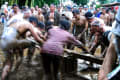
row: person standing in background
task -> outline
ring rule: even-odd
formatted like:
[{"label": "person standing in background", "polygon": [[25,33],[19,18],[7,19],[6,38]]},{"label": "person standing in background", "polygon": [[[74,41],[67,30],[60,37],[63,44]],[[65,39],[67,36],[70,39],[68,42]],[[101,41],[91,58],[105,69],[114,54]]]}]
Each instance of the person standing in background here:
[{"label": "person standing in background", "polygon": [[51,21],[52,23],[53,21],[54,26],[58,26],[59,24],[60,19],[60,15],[56,10],[55,12],[55,7],[52,3],[50,6],[50,10],[45,16],[45,22]]}]

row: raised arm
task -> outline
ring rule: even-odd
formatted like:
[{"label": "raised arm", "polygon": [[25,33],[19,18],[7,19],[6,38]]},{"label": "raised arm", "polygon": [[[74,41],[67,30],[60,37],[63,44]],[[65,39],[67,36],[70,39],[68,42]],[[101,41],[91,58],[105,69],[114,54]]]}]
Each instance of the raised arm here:
[{"label": "raised arm", "polygon": [[89,50],[89,52],[93,55],[95,52],[98,45],[99,35],[97,34],[96,33],[95,38]]}]

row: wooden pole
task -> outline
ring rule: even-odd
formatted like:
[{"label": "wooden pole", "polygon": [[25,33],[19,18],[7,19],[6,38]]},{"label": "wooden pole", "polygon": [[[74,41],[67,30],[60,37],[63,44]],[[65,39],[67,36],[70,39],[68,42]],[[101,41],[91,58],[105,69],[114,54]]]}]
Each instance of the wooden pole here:
[{"label": "wooden pole", "polygon": [[65,53],[70,54],[72,54],[74,57],[85,60],[93,63],[102,64],[103,60],[102,58],[98,58],[92,55],[88,54],[84,53],[86,54],[80,53],[78,53],[72,50],[65,49]]},{"label": "wooden pole", "polygon": [[105,7],[115,6],[119,6],[120,4],[120,2],[116,2],[114,3],[104,4],[100,6]]}]

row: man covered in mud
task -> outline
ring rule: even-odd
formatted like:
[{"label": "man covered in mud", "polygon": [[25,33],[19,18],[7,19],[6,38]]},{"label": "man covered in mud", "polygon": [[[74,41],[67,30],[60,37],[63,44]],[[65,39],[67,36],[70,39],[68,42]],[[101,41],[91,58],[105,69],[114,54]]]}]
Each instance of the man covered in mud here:
[{"label": "man covered in mud", "polygon": [[101,19],[94,16],[93,13],[89,12],[86,12],[85,15],[86,21],[87,19],[88,29],[88,35],[90,35],[88,40],[91,41],[92,38],[93,40],[92,36],[93,38],[93,35],[89,33],[89,29],[91,28],[91,23],[95,21],[99,21],[100,23],[100,27],[104,27],[105,25],[104,21]]},{"label": "man covered in mud", "polygon": [[[33,16],[29,17],[29,22],[34,25],[34,31],[39,35],[41,35],[41,37],[44,41],[45,40],[45,36],[44,38],[42,31],[43,33],[45,29],[43,28],[45,28],[45,24],[41,22],[38,22],[37,18]],[[28,49],[28,51],[27,62],[30,63],[32,59],[33,55],[34,52],[37,47],[40,51],[41,46],[42,45],[38,43],[34,46],[30,46]],[[35,41],[35,39],[30,32],[29,30],[26,34],[26,36],[27,38]]]},{"label": "man covered in mud", "polygon": [[29,22],[19,17],[17,17],[21,15],[17,15],[13,17],[8,21],[7,27],[8,26],[4,32],[3,33],[1,37],[1,39],[0,46],[3,51],[5,56],[5,60],[3,69],[2,73],[1,80],[5,80],[6,77],[7,79],[8,73],[9,73],[12,66],[13,58],[12,60],[12,55],[14,51],[13,51],[14,49],[25,48],[30,46],[36,43],[33,42],[25,39],[21,39],[21,37],[23,37],[27,31],[30,31],[35,39],[37,41],[41,43],[45,42],[43,41],[44,40],[40,38],[40,34],[39,36],[34,30],[34,26]]},{"label": "man covered in mud", "polygon": [[72,29],[75,29],[75,35],[81,42],[85,44],[85,31],[87,31],[88,27],[86,22],[86,18],[84,16],[80,15],[80,11],[78,9],[74,9],[73,12],[74,18],[73,19],[73,23],[75,28]]},{"label": "man covered in mud", "polygon": [[105,24],[103,20],[94,16],[93,13],[89,12],[85,13],[86,20],[88,21],[88,25],[89,23],[91,27],[91,23],[95,21],[99,21],[100,22],[100,26],[103,27],[105,27]]},{"label": "man covered in mud", "polygon": [[[95,37],[91,47],[89,51],[89,53],[90,51],[93,56],[95,52],[97,47],[100,45],[101,45],[102,51],[101,49],[101,53],[104,53],[100,56],[103,57],[106,51],[108,46],[109,46],[109,41],[111,37],[111,33],[112,34],[110,30],[110,29],[105,31],[103,27],[100,26],[100,22],[99,21],[95,21],[91,23],[91,29],[90,27],[91,31],[90,29],[91,33],[91,35],[92,33]],[[110,28],[111,28],[111,27],[110,26]]]}]

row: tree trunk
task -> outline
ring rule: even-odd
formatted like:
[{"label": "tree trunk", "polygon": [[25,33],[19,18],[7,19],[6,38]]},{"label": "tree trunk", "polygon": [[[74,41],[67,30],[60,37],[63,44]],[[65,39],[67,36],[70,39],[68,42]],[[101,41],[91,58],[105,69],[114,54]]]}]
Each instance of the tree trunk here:
[{"label": "tree trunk", "polygon": [[26,0],[25,5],[26,6],[28,6],[28,0]]}]

